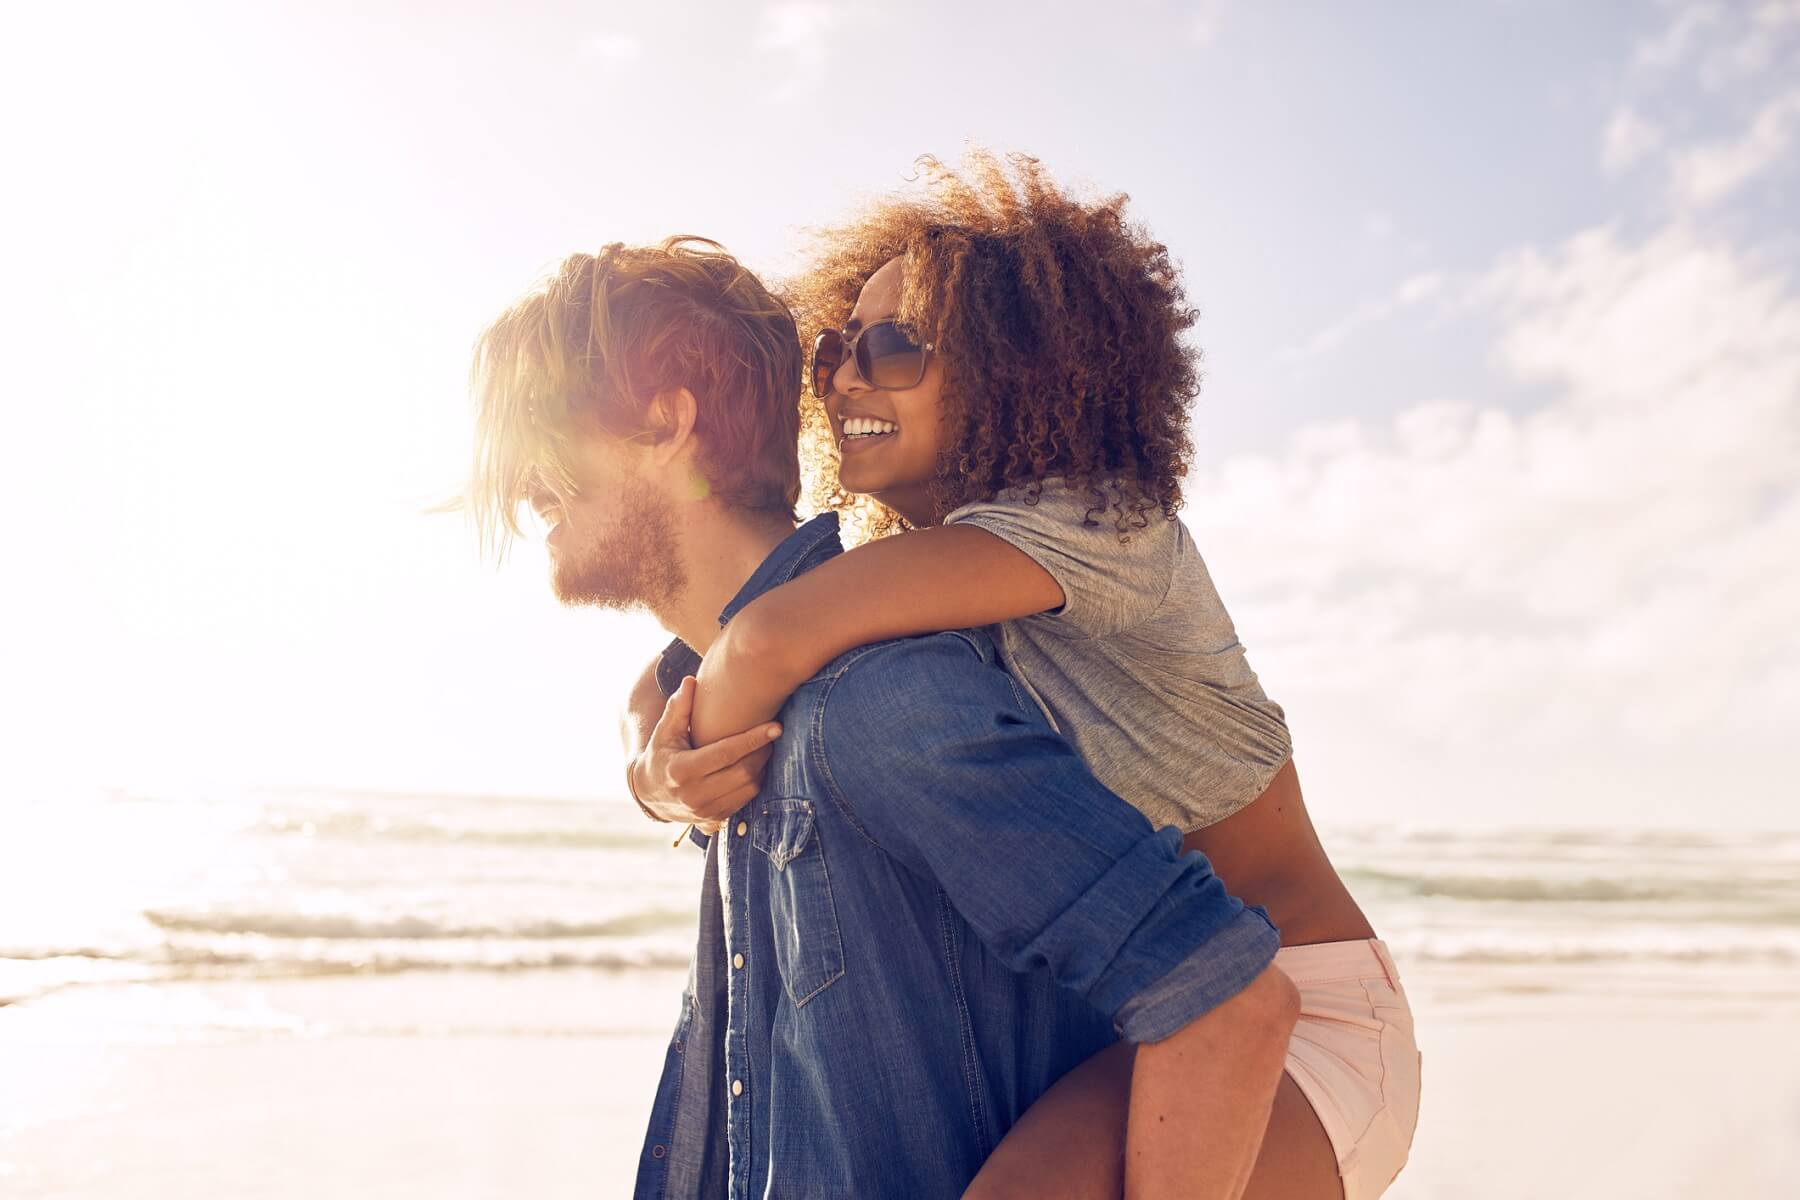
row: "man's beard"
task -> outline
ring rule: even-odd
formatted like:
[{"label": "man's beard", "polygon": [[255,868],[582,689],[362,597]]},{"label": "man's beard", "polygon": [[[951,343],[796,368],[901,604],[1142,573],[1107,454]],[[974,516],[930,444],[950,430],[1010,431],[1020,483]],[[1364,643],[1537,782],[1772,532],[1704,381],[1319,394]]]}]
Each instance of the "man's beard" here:
[{"label": "man's beard", "polygon": [[670,506],[646,486],[628,485],[619,492],[605,529],[595,531],[586,541],[559,549],[552,559],[552,588],[561,603],[619,610],[646,608],[653,612],[667,611],[686,584],[677,557],[674,524]]}]

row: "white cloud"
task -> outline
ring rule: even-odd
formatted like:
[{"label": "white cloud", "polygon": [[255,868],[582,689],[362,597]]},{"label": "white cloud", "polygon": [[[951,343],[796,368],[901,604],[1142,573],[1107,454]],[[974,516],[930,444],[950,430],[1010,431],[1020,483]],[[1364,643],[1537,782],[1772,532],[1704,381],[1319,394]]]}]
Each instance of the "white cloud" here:
[{"label": "white cloud", "polygon": [[829,4],[804,2],[775,4],[764,10],[760,29],[753,41],[754,49],[790,53],[806,62],[818,62],[824,57],[826,35],[836,22],[837,15]]},{"label": "white cloud", "polygon": [[1438,272],[1424,272],[1408,277],[1387,294],[1366,300],[1345,316],[1318,331],[1304,341],[1283,351],[1283,357],[1290,359],[1312,358],[1329,352],[1344,342],[1352,333],[1390,317],[1399,310],[1413,306],[1437,293],[1444,282],[1444,277]]},{"label": "white cloud", "polygon": [[[1608,174],[1619,174],[1657,151],[1667,171],[1668,195],[1676,211],[1691,214],[1722,202],[1784,161],[1800,116],[1800,87],[1793,82],[1800,67],[1800,0],[1764,0],[1759,4],[1698,4],[1679,9],[1660,34],[1639,44],[1634,61],[1641,73],[1661,73],[1651,90],[1678,89],[1681,116],[1676,116],[1672,95],[1662,99],[1671,131],[1688,125],[1696,111],[1754,111],[1754,115],[1736,136],[1675,143],[1628,104],[1616,108],[1602,137],[1601,164]],[[1696,105],[1695,85],[1714,96],[1707,104]],[[1795,71],[1771,74],[1768,68],[1777,61],[1791,65]]]},{"label": "white cloud", "polygon": [[775,88],[776,99],[793,99],[808,89],[819,77],[828,54],[830,33],[839,23],[841,13],[829,4],[812,2],[791,2],[772,5],[763,10],[758,31],[752,39],[752,48],[781,60],[787,78]]},{"label": "white cloud", "polygon": [[1224,14],[1225,5],[1224,0],[1198,0],[1194,8],[1189,28],[1191,37],[1195,43],[1203,47],[1211,46],[1217,39]]},{"label": "white cloud", "polygon": [[1800,3],[1795,0],[1766,0],[1762,3],[1697,3],[1679,8],[1659,33],[1638,43],[1632,64],[1641,74],[1652,75],[1693,63],[1698,80],[1709,89],[1720,89],[1757,75],[1782,58],[1800,24]]},{"label": "white cloud", "polygon": [[1800,25],[1800,0],[1767,0],[1757,7],[1752,17],[1753,26],[1760,30],[1773,32]]},{"label": "white cloud", "polygon": [[[1263,677],[1294,716],[1300,744],[1318,749],[1308,776],[1350,796],[1376,791],[1424,820],[1438,803],[1506,805],[1489,820],[1554,821],[1565,804],[1633,819],[1685,819],[1737,789],[1775,786],[1800,766],[1785,729],[1800,691],[1800,640],[1792,633],[1800,587],[1800,295],[1730,245],[1678,225],[1634,246],[1607,230],[1588,231],[1549,251],[1529,247],[1505,257],[1472,292],[1500,321],[1494,364],[1509,377],[1550,387],[1555,399],[1528,415],[1452,402],[1419,405],[1382,429],[1342,422],[1303,431],[1282,455],[1240,458],[1191,482],[1189,515],[1232,602]],[[1764,821],[1792,821],[1768,806]]]},{"label": "white cloud", "polygon": [[1637,68],[1653,71],[1668,69],[1682,62],[1696,46],[1701,35],[1717,24],[1722,14],[1720,6],[1711,2],[1686,6],[1679,11],[1659,35],[1639,43],[1634,58]]},{"label": "white cloud", "polygon": [[1443,275],[1435,272],[1427,272],[1414,275],[1403,281],[1394,294],[1395,302],[1401,306],[1409,306],[1429,297],[1437,292],[1443,284]]},{"label": "white cloud", "polygon": [[1732,139],[1683,149],[1670,156],[1671,186],[1676,204],[1694,209],[1717,203],[1779,162],[1787,152],[1793,126],[1800,121],[1800,87],[1767,103],[1741,135]]},{"label": "white cloud", "polygon": [[633,35],[619,32],[599,32],[588,37],[581,44],[580,51],[581,57],[616,64],[621,64],[635,61],[642,57],[644,47],[641,39]]},{"label": "white cloud", "polygon": [[1792,0],[1768,0],[1752,10],[1741,10],[1733,15],[1742,19],[1742,25],[1735,38],[1709,52],[1701,68],[1701,79],[1707,86],[1717,88],[1759,74],[1778,59],[1792,31],[1800,24],[1800,4]]},{"label": "white cloud", "polygon": [[1659,130],[1628,107],[1620,107],[1610,118],[1603,134],[1601,161],[1603,169],[1610,175],[1624,171],[1661,145],[1662,136]]}]

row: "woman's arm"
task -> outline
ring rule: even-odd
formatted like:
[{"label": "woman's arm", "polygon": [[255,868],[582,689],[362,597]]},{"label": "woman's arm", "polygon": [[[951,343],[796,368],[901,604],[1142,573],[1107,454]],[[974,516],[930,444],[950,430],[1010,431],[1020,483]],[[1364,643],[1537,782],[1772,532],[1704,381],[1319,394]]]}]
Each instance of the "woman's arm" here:
[{"label": "woman's arm", "polygon": [[1272,967],[1236,997],[1164,1041],[1138,1046],[1119,1041],[1060,1078],[1009,1130],[964,1194],[962,1200],[1018,1200],[1053,1195],[1078,1200],[1118,1200],[1122,1196],[1236,1197],[1243,1194],[1258,1159],[1298,1007],[1297,991],[1283,973]]},{"label": "woman's arm", "polygon": [[1164,1040],[1138,1046],[1134,1067],[1126,1130],[1125,1200],[1178,1200],[1198,1197],[1241,1198],[1251,1179],[1283,1071],[1286,1050],[1300,1011],[1299,991],[1282,971],[1270,964],[1247,988]]},{"label": "woman's arm", "polygon": [[847,552],[756,599],[733,617],[707,654],[701,669],[691,726],[694,744],[703,745],[774,717],[788,696],[828,662],[857,646],[893,638],[986,625],[1027,616],[1061,606],[1065,596],[1053,577],[1030,557],[995,535],[971,526],[951,525],[920,530],[880,539]]},{"label": "woman's arm", "polygon": [[619,722],[626,759],[626,788],[645,815],[656,821],[693,823],[710,832],[718,820],[753,797],[771,752],[770,743],[779,736],[780,726],[772,723],[695,750],[688,733],[695,686],[694,677],[685,678],[676,692],[665,700],[656,676],[659,659],[654,658],[633,686]]}]

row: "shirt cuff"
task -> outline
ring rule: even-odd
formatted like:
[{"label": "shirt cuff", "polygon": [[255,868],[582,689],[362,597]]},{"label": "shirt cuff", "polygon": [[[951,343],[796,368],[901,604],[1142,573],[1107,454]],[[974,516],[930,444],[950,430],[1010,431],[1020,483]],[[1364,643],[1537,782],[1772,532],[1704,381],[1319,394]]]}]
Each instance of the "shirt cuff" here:
[{"label": "shirt cuff", "polygon": [[1274,958],[1279,945],[1279,934],[1261,907],[1245,907],[1231,923],[1222,928],[1168,973],[1126,1002],[1115,1015],[1114,1027],[1125,1040],[1137,1044],[1161,1041],[1231,998],[1261,975]]}]

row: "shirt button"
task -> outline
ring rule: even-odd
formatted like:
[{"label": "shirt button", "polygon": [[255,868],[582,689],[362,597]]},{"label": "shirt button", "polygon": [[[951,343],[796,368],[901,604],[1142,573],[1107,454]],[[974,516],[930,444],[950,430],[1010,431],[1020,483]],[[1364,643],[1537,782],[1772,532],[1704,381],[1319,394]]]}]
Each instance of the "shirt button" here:
[{"label": "shirt button", "polygon": [[743,1089],[743,1085],[741,1080],[734,1080],[731,1085],[731,1091],[733,1096],[741,1096]]},{"label": "shirt button", "polygon": [[748,831],[748,826],[746,822],[740,821],[736,827],[736,832],[738,836],[744,836]]},{"label": "shirt button", "polygon": [[665,1146],[658,1144],[653,1147],[652,1154],[654,1158],[659,1159],[666,1157],[667,1150]]},{"label": "shirt button", "polygon": [[738,969],[742,969],[745,964],[745,957],[741,953],[734,955],[733,966]]}]

